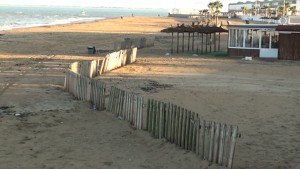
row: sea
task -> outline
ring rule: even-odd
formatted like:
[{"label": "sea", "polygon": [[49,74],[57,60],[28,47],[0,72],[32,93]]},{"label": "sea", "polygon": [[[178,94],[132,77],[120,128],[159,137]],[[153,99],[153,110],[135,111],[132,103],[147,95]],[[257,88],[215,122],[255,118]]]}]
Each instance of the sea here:
[{"label": "sea", "polygon": [[168,9],[142,9],[120,8],[96,7],[70,7],[38,6],[0,6],[0,31],[21,28],[44,26],[63,24],[73,23],[80,22],[87,22],[109,18],[123,17],[130,16],[168,16]]}]

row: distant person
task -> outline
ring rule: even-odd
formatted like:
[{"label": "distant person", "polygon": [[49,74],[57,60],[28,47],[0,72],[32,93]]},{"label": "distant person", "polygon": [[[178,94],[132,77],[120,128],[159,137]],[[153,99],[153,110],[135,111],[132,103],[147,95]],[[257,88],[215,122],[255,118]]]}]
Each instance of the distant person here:
[{"label": "distant person", "polygon": [[160,14],[158,14],[158,17],[160,17]]},{"label": "distant person", "polygon": [[123,16],[121,16],[121,19],[123,19]]},{"label": "distant person", "polygon": [[133,13],[132,12],[132,17],[134,17]]}]

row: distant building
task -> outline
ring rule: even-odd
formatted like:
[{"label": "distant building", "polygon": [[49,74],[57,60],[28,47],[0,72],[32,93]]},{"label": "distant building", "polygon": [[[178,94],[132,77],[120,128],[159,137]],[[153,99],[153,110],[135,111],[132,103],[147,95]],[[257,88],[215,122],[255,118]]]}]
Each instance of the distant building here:
[{"label": "distant building", "polygon": [[[186,9],[172,8],[174,9],[170,9],[168,15],[170,17],[187,18],[195,18],[200,16],[199,9]],[[226,17],[228,16],[228,12],[220,12],[219,15],[219,17]],[[204,16],[204,14],[201,15]]]},{"label": "distant building", "polygon": [[231,13],[237,13],[242,12],[242,7],[246,7],[248,10],[251,9],[256,10],[258,14],[261,13],[263,13],[264,9],[265,6],[269,6],[271,10],[276,10],[278,7],[283,6],[284,2],[289,2],[290,4],[290,6],[296,6],[296,8],[298,11],[299,14],[300,12],[300,0],[264,0],[260,1],[256,0],[258,1],[250,1],[233,3],[229,3],[228,6],[228,12]]}]

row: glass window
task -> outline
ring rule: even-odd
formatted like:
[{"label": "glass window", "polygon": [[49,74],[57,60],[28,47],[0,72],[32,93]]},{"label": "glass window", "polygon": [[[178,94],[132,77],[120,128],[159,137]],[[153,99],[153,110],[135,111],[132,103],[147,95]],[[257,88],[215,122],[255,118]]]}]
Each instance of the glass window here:
[{"label": "glass window", "polygon": [[253,30],[252,39],[253,37],[253,42],[251,43],[253,43],[252,47],[255,48],[259,48],[259,32],[257,30]]},{"label": "glass window", "polygon": [[278,32],[271,32],[271,48],[278,48],[279,39],[279,35]]},{"label": "glass window", "polygon": [[261,44],[261,48],[269,48],[270,38],[270,33],[266,31],[262,31],[262,37]]},{"label": "glass window", "polygon": [[252,33],[253,32],[252,29],[248,29],[250,30],[246,30],[246,36],[245,43],[245,47],[253,47],[252,42],[253,38],[251,37],[253,36]]},{"label": "glass window", "polygon": [[244,30],[237,30],[237,43],[236,47],[243,47],[243,43],[244,35],[243,36]]},{"label": "glass window", "polygon": [[230,29],[230,47],[236,47],[236,30],[234,29]]}]

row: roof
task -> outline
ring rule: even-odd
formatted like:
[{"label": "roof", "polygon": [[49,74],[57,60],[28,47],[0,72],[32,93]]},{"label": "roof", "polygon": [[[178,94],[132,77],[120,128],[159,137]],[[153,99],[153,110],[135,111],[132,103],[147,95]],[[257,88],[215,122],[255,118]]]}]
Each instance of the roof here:
[{"label": "roof", "polygon": [[275,29],[278,25],[279,24],[245,24],[241,25],[227,25],[228,28],[245,28],[260,29],[271,29],[271,28]]},{"label": "roof", "polygon": [[300,32],[300,24],[298,25],[279,25],[276,27],[276,31],[287,31],[296,32]]},{"label": "roof", "polygon": [[227,32],[229,31],[225,29],[221,26],[220,26],[212,25],[214,26],[204,25],[194,25],[194,24],[186,26],[183,23],[181,26],[177,25],[177,27],[171,27],[161,30],[161,32],[167,32],[165,33],[176,32],[188,32],[192,33],[195,32],[208,34],[210,33],[223,32]]}]

